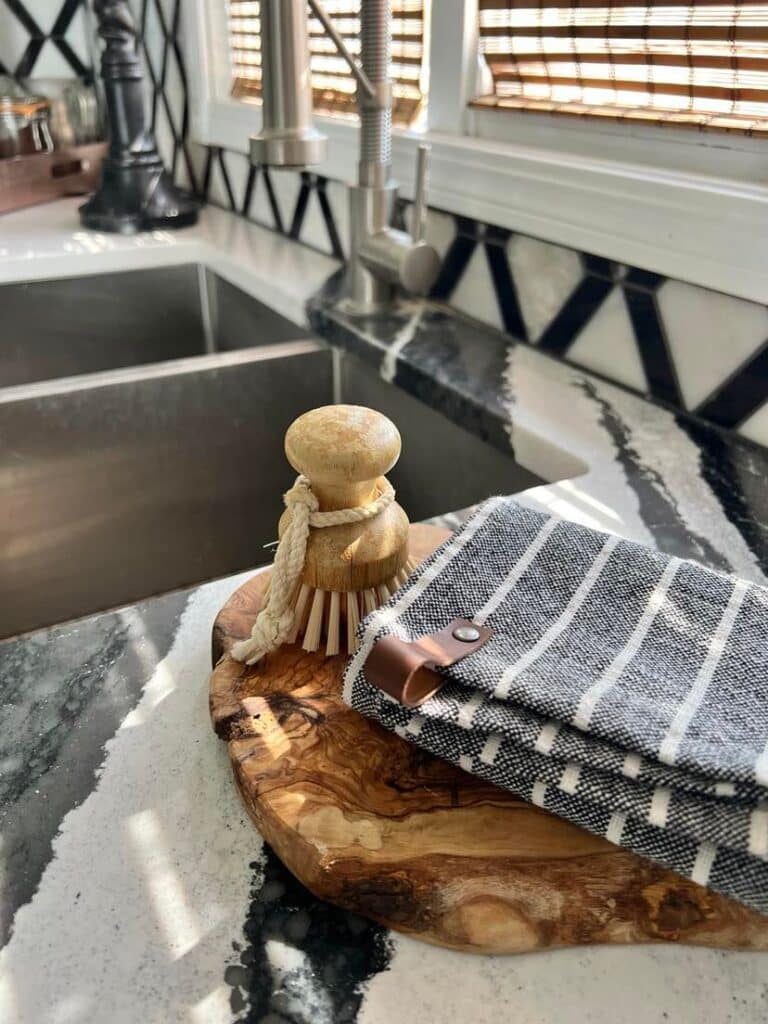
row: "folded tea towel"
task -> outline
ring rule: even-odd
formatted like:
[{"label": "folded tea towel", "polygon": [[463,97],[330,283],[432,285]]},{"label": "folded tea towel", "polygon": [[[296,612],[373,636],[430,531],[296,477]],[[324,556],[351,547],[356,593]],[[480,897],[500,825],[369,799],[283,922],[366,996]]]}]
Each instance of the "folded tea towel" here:
[{"label": "folded tea towel", "polygon": [[[495,498],[481,506],[460,531],[432,555],[389,602],[361,623],[360,646],[345,674],[345,700],[358,710],[432,752],[598,834],[768,913],[768,590],[624,540],[522,508],[511,499]],[[442,672],[447,684],[417,710],[404,707],[367,682],[363,665],[377,638],[391,633],[409,641],[439,630],[456,617],[490,625],[494,635],[481,649]]]}]

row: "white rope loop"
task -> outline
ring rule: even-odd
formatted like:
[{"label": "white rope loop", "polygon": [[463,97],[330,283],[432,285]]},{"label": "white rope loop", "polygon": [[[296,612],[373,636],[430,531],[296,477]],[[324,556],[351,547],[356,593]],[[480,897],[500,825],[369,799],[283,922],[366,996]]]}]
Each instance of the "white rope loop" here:
[{"label": "white rope loop", "polygon": [[256,663],[266,654],[281,646],[290,636],[294,623],[294,610],[293,601],[304,566],[310,527],[321,528],[368,520],[379,514],[394,502],[395,492],[388,482],[376,498],[368,504],[359,507],[321,512],[307,476],[299,475],[293,486],[284,496],[284,501],[291,514],[288,525],[279,543],[275,554],[268,600],[254,623],[250,638],[233,645],[230,653],[234,659],[252,665]]}]

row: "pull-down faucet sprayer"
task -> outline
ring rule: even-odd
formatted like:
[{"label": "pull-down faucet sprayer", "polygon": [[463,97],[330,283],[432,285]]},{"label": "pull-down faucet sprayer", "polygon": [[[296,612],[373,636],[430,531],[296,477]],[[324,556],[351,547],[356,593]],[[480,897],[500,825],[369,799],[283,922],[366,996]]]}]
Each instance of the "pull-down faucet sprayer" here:
[{"label": "pull-down faucet sprayer", "polygon": [[364,314],[388,307],[394,300],[398,286],[415,295],[427,294],[438,272],[439,260],[434,248],[424,240],[426,205],[428,146],[419,145],[411,234],[390,227],[398,185],[391,177],[392,103],[390,72],[391,0],[361,0],[360,64],[352,56],[319,0],[261,0],[263,120],[261,133],[251,139],[251,160],[275,167],[300,167],[323,160],[326,139],[313,128],[307,19],[309,6],[349,65],[357,83],[357,99],[360,116],[360,153],[357,184],[350,186],[350,247],[345,304],[350,312]]}]

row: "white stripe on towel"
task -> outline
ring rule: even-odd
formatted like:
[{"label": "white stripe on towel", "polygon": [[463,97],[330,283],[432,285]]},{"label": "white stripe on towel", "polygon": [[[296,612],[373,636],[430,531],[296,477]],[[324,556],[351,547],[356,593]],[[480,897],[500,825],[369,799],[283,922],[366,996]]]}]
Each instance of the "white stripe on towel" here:
[{"label": "white stripe on towel", "polygon": [[549,721],[541,729],[535,743],[534,748],[538,753],[547,754],[551,752],[560,730],[561,723],[554,721]]},{"label": "white stripe on towel", "polygon": [[484,697],[482,691],[475,691],[471,697],[465,702],[460,705],[457,720],[457,724],[462,728],[467,730],[471,729],[474,715],[477,709],[483,701]]},{"label": "white stripe on towel", "polygon": [[625,811],[615,811],[612,815],[606,830],[606,839],[616,845],[620,845],[622,836],[626,821],[627,815]]},{"label": "white stripe on towel", "polygon": [[614,549],[619,542],[619,537],[612,536],[606,540],[592,565],[560,616],[529,650],[505,670],[494,691],[496,697],[503,699],[507,697],[514,679],[528,669],[565,630],[570,624],[601,574],[604,567]]},{"label": "white stripe on towel", "polygon": [[748,850],[750,854],[762,858],[768,858],[768,803],[763,803],[753,810],[750,817],[749,841]]},{"label": "white stripe on towel", "polygon": [[502,735],[497,733],[491,733],[488,737],[484,745],[480,755],[480,761],[491,766],[494,762],[502,741]]},{"label": "white stripe on towel", "polygon": [[575,762],[569,761],[566,765],[559,782],[559,787],[562,791],[572,795],[576,793],[581,772],[581,765]]},{"label": "white stripe on towel", "polygon": [[373,614],[367,626],[357,651],[348,665],[344,678],[343,698],[346,704],[351,704],[353,684],[370,652],[375,637],[381,628],[392,624],[427,588],[435,578],[460,552],[480,528],[504,502],[503,497],[494,497],[484,504],[467,524],[463,532],[457,535],[452,542],[448,544],[441,554],[399,598],[394,604]]},{"label": "white stripe on towel", "polygon": [[473,617],[473,621],[480,625],[484,624],[487,618],[494,612],[516,584],[546,543],[550,535],[558,524],[558,520],[550,519],[541,528],[526,550],[520,557],[499,587],[492,595],[480,611]]},{"label": "white stripe on towel", "polygon": [[714,844],[708,841],[704,841],[699,846],[691,874],[692,881],[704,886],[707,885],[713,864],[719,848]]},{"label": "white stripe on towel", "polygon": [[738,580],[734,585],[730,598],[710,644],[707,654],[688,693],[676,713],[660,747],[658,760],[670,765],[674,764],[682,741],[689,725],[702,701],[714,675],[749,585],[746,581]]},{"label": "white stripe on towel", "polygon": [[425,715],[416,714],[410,719],[404,731],[409,735],[414,736],[419,736],[426,721]]},{"label": "white stripe on towel", "polygon": [[625,646],[616,656],[603,675],[590,686],[582,696],[572,720],[572,724],[579,729],[586,730],[597,705],[604,695],[615,685],[625,668],[638,652],[657,614],[663,605],[669,588],[681,562],[679,558],[673,557],[667,564],[648,601],[642,614]]},{"label": "white stripe on towel", "polygon": [[755,781],[762,786],[768,786],[768,742],[755,764]]},{"label": "white stripe on towel", "polygon": [[[768,786],[768,741],[764,749],[757,759],[755,765],[755,781],[762,786]],[[753,594],[758,601],[764,605],[768,610],[768,592],[764,587],[760,587],[753,590]]]},{"label": "white stripe on towel", "polygon": [[668,813],[671,794],[671,788],[661,786],[654,789],[648,816],[648,820],[649,824],[662,828],[666,827]]},{"label": "white stripe on towel", "polygon": [[531,802],[536,806],[543,808],[545,807],[545,803],[547,788],[547,784],[540,780],[537,780],[534,784],[531,795]]},{"label": "white stripe on towel", "polygon": [[637,779],[640,773],[642,765],[642,760],[640,755],[633,752],[626,755],[623,762],[621,771],[624,776],[631,779]]}]

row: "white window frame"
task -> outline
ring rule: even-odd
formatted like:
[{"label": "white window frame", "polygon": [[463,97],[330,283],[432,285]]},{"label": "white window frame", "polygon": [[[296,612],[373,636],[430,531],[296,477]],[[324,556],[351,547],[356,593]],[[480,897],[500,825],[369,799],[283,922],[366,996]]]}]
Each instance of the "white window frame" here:
[{"label": "white window frame", "polygon": [[[396,129],[393,145],[393,169],[404,195],[412,196],[416,144],[425,139],[432,144],[429,205],[755,301],[768,303],[768,140],[723,133],[707,133],[681,128],[596,122],[588,119],[469,108],[477,77],[476,0],[432,0],[439,5],[439,17],[431,17],[430,88],[426,132]],[[194,141],[247,153],[249,136],[260,130],[260,104],[231,98],[232,75],[224,0],[193,0],[185,26],[191,99],[191,131]],[[342,181],[353,179],[357,158],[357,126],[341,119],[317,117],[330,140],[327,161],[313,170]]]}]

